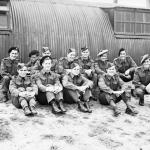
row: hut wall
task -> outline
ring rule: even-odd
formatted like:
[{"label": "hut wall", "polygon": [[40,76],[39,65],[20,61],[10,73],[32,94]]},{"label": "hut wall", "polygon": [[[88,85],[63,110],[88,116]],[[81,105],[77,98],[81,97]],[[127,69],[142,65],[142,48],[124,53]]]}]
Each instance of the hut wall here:
[{"label": "hut wall", "polygon": [[149,39],[116,39],[114,35],[113,26],[112,22],[114,18],[109,18],[108,14],[103,9],[93,6],[94,7],[79,5],[65,4],[57,2],[57,0],[11,0],[12,31],[9,36],[0,36],[0,41],[5,47],[2,51],[1,58],[5,56],[7,51],[8,47],[13,46],[18,46],[21,50],[21,55],[22,61],[28,62],[28,54],[31,50],[36,49],[41,50],[42,46],[48,46],[52,49],[53,57],[59,58],[66,55],[66,50],[71,47],[78,49],[78,54],[80,54],[80,48],[85,45],[90,48],[92,57],[95,58],[98,51],[98,49],[106,48],[110,50],[109,55],[111,61],[117,56],[119,48],[123,47],[127,49],[127,51],[135,60],[139,64],[139,57],[145,53],[149,53],[150,42]]}]

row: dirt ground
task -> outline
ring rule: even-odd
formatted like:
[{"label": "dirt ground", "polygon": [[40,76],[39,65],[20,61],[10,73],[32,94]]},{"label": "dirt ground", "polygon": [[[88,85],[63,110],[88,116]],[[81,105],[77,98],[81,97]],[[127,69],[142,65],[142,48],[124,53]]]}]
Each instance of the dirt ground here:
[{"label": "dirt ground", "polygon": [[117,118],[112,116],[112,111],[107,107],[101,106],[99,102],[91,101],[91,105],[93,110],[93,114],[86,114],[78,111],[76,104],[71,105],[65,104],[67,111],[66,115],[57,116],[51,113],[51,108],[47,106],[37,106],[38,115],[33,117],[26,117],[21,109],[17,109],[12,105],[10,101],[6,103],[0,103],[0,149],[7,150],[150,150],[150,103],[148,96],[144,107],[138,106],[138,100],[132,99],[132,104],[137,106],[137,110],[139,110],[139,113],[136,117],[130,116],[124,113],[124,108],[125,106],[121,101],[118,105],[122,112],[121,116]]}]

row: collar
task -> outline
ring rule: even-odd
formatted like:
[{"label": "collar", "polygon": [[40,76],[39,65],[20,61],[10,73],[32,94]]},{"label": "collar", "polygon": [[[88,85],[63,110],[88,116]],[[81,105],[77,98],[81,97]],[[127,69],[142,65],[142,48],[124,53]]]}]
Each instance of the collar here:
[{"label": "collar", "polygon": [[113,76],[111,76],[107,74],[105,76],[109,79],[107,80],[115,79],[116,75],[116,74]]},{"label": "collar", "polygon": [[90,55],[87,59],[84,59],[81,55],[81,60],[86,61],[88,61],[90,59]]},{"label": "collar", "polygon": [[122,63],[126,63],[127,61],[127,57],[125,57],[125,59],[118,58],[120,59],[118,60]]},{"label": "collar", "polygon": [[47,74],[51,75],[53,73],[51,71],[47,72],[43,69],[42,68],[41,72],[43,75]]},{"label": "collar", "polygon": [[70,74],[70,75],[72,79],[76,77],[79,77],[80,75],[80,74],[76,76],[71,73]]},{"label": "collar", "polygon": [[[17,78],[17,80],[21,81],[23,78],[24,77],[22,77],[18,75]],[[25,77],[24,78],[26,80],[29,78],[27,76]]]}]

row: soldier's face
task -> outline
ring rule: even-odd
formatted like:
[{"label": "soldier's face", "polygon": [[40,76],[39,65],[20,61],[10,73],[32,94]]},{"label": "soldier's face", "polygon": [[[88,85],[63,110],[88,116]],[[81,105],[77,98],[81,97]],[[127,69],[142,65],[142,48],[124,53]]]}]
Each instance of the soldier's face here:
[{"label": "soldier's face", "polygon": [[43,54],[42,52],[42,56],[51,56],[51,52],[48,50],[46,50]]},{"label": "soldier's face", "polygon": [[19,76],[23,77],[27,77],[26,76],[28,72],[27,67],[25,66],[20,69],[18,71]]},{"label": "soldier's face", "polygon": [[11,60],[15,60],[17,58],[19,54],[17,50],[12,50],[9,55]]},{"label": "soldier's face", "polygon": [[90,54],[89,50],[88,49],[82,52],[81,53],[81,54],[83,58],[88,58]]},{"label": "soldier's face", "polygon": [[73,75],[76,75],[74,76],[79,75],[80,71],[80,66],[77,66],[73,68],[72,71]]},{"label": "soldier's face", "polygon": [[150,59],[149,59],[145,60],[145,62],[143,64],[144,68],[149,68],[150,66]]},{"label": "soldier's face", "polygon": [[121,51],[120,53],[120,57],[121,59],[125,59],[126,55],[126,52],[125,51]]},{"label": "soldier's face", "polygon": [[111,76],[115,75],[116,73],[116,71],[115,66],[113,66],[107,69],[107,73]]},{"label": "soldier's face", "polygon": [[30,58],[31,62],[35,62],[38,58],[38,56],[34,55],[33,54]]},{"label": "soldier's face", "polygon": [[67,53],[67,57],[68,61],[74,61],[75,57],[76,57],[76,53],[74,52],[72,52],[68,54]]},{"label": "soldier's face", "polygon": [[44,70],[49,71],[50,71],[51,67],[52,63],[51,65],[51,60],[50,59],[46,59],[46,61],[45,59],[42,65]]},{"label": "soldier's face", "polygon": [[107,53],[106,53],[102,55],[101,54],[100,58],[102,61],[106,61],[107,59]]}]

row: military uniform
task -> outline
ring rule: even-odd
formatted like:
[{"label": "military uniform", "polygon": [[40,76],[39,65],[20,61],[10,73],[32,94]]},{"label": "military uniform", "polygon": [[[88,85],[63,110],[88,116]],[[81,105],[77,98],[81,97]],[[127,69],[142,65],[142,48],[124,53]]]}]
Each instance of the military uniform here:
[{"label": "military uniform", "polygon": [[69,62],[71,61],[68,61],[67,57],[63,57],[59,59],[57,72],[58,74],[63,75],[67,72],[67,69],[71,69],[71,65],[77,60],[75,59],[76,60]]},{"label": "military uniform", "polygon": [[[114,59],[114,62],[113,62],[116,68],[117,72],[119,72],[119,74],[123,81],[127,82],[132,80],[133,78],[135,69],[137,66],[133,59],[129,56],[126,56],[125,60],[120,59],[119,57]],[[129,76],[130,74],[131,78],[126,78],[125,74],[124,74],[126,70],[130,69],[128,70],[130,70]]]},{"label": "military uniform", "polygon": [[40,67],[36,67],[36,63],[40,60],[37,60],[34,62],[29,61],[26,65],[28,69],[29,73],[31,76],[38,72],[40,69]]},{"label": "military uniform", "polygon": [[[107,74],[104,74],[100,79],[99,77],[99,81],[98,84],[101,91],[100,95],[99,96],[99,100],[102,105],[109,105],[113,106],[114,111],[114,115],[117,116],[121,113],[119,111],[118,113],[117,106],[116,108],[115,103],[117,103],[121,100],[123,100],[127,107],[126,109],[126,113],[132,115],[138,114],[137,113],[137,112],[133,110],[132,109],[129,103],[129,101],[131,97],[130,90],[126,87],[124,83],[118,75],[116,74],[113,76],[111,76],[106,73]],[[125,91],[120,95],[121,96],[114,94],[114,91],[119,91],[121,90]]]},{"label": "military uniform", "polygon": [[111,100],[112,100],[117,103],[117,102],[121,100],[120,98],[124,98],[122,99],[126,100],[130,98],[130,94],[125,91],[121,96],[122,97],[117,98],[113,93],[113,91],[117,91],[125,88],[126,86],[125,87],[124,83],[117,74],[113,76],[108,76],[110,75],[107,74],[103,75],[100,79],[99,77],[99,81],[98,84],[101,91],[100,96],[100,98],[99,99],[101,104],[109,104]]},{"label": "military uniform", "polygon": [[139,103],[140,105],[144,105],[144,94],[146,94],[146,92],[147,94],[146,87],[150,82],[150,69],[145,70],[143,67],[144,66],[142,66],[138,67],[135,71],[133,81],[134,86],[135,84],[135,93],[140,99]]},{"label": "military uniform", "polygon": [[21,106],[24,110],[29,107],[32,112],[33,110],[35,114],[35,104],[36,104],[35,100],[35,96],[33,97],[23,97],[19,96],[19,93],[22,92],[26,91],[29,92],[34,92],[37,96],[38,92],[38,89],[36,85],[31,79],[32,78],[28,77],[23,78],[18,75],[19,76],[14,76],[10,82],[9,90],[10,90],[12,101],[12,102],[18,109]]},{"label": "military uniform", "polygon": [[[63,77],[62,82],[62,83],[64,87],[64,96],[67,96],[64,98],[66,102],[71,103],[75,102],[78,103],[79,109],[84,112],[89,111],[87,112],[91,112],[91,111],[88,107],[88,110],[85,110],[82,106],[81,100],[82,101],[83,101],[89,106],[86,106],[86,107],[90,106],[88,104],[89,99],[92,95],[91,94],[91,89],[93,85],[93,82],[89,80],[82,75],[80,74],[76,76],[74,76],[71,72],[67,74]],[[87,87],[84,92],[82,92],[77,89],[80,86],[87,86]]]},{"label": "military uniform", "polygon": [[[53,113],[58,113],[63,112],[63,113],[67,111],[64,108],[62,103],[63,99],[63,92],[61,91],[56,94],[53,92],[48,91],[46,90],[49,86],[53,88],[55,88],[55,86],[57,86],[62,87],[62,86],[59,80],[59,75],[51,71],[48,73],[46,72],[42,69],[39,73],[37,78],[36,81],[37,85],[39,89],[39,90],[38,94],[37,99],[39,102],[39,103],[44,105],[46,104],[50,104],[52,105],[52,109]],[[58,105],[57,107],[57,103],[58,101]],[[60,107],[60,109],[57,108]]]},{"label": "military uniform", "polygon": [[3,77],[2,86],[2,92],[3,90],[4,98],[5,96],[7,100],[8,99],[7,94],[9,86],[10,81],[13,75],[17,75],[17,66],[19,62],[19,61],[18,59],[14,60],[11,60],[10,57],[9,57],[2,59],[1,64],[1,76]]},{"label": "military uniform", "polygon": [[[93,81],[94,84],[92,90],[92,95],[93,95],[95,99],[97,99],[97,95],[96,91],[97,85],[97,74],[95,72],[94,64],[94,60],[89,57],[88,59],[84,59],[81,57],[80,57],[76,60],[77,62],[81,67],[81,74],[82,74],[87,78],[92,81]],[[88,70],[91,69],[91,71],[92,69],[91,74],[88,74],[84,71]]]},{"label": "military uniform", "polygon": [[[58,63],[57,59],[55,58],[50,58],[52,59],[52,63],[51,70],[52,71],[57,73]],[[40,64],[40,60],[37,60],[34,67],[35,70],[42,70],[42,66]]]},{"label": "military uniform", "polygon": [[102,60],[98,58],[98,59],[95,60],[95,71],[98,75],[102,75],[106,73],[106,69],[108,69],[108,65],[111,63],[108,61],[102,61]]}]

